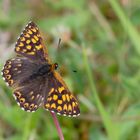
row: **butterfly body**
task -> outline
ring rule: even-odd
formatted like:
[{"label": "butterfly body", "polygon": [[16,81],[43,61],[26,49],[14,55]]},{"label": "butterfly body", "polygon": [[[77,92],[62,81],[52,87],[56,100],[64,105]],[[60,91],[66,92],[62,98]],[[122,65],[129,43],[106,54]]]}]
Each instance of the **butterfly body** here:
[{"label": "butterfly body", "polygon": [[48,58],[48,54],[42,39],[38,28],[35,23],[31,22],[26,26],[26,27],[18,39],[16,45],[15,50],[18,55],[16,58],[11,59],[7,60],[2,71],[2,75],[5,81],[9,86],[13,88],[14,92],[13,96],[14,96],[19,106],[24,110],[28,112],[32,112],[36,111],[39,107],[42,107],[53,112],[55,112],[60,115],[69,116],[73,116],[73,117],[77,116],[81,113],[80,112],[77,100],[71,93],[63,80],[57,71],[58,65],[57,63],[51,64]]},{"label": "butterfly body", "polygon": [[[36,68],[30,77],[33,78],[40,76],[49,76],[51,73],[53,76],[53,71],[58,68],[55,67],[57,66],[52,66],[56,64],[49,65],[51,64],[45,64],[37,67]],[[54,68],[56,69],[53,69]]]},{"label": "butterfly body", "polygon": [[51,69],[51,65],[47,64],[42,66],[38,69],[38,70],[36,74],[39,76],[43,76],[43,75],[47,74],[47,75],[52,72]]}]

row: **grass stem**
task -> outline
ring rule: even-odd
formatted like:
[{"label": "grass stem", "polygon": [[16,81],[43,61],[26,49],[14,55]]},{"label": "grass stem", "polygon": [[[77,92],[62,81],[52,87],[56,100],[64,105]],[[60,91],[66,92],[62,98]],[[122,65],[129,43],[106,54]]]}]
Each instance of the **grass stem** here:
[{"label": "grass stem", "polygon": [[54,122],[55,125],[58,132],[58,133],[60,140],[64,140],[64,137],[60,126],[57,118],[55,114],[56,113],[50,112],[53,118]]}]

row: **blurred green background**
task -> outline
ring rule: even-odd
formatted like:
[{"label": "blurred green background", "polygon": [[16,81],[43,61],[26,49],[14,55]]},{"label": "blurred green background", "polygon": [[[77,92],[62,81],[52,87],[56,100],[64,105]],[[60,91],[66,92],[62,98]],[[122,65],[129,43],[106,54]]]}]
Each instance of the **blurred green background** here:
[{"label": "blurred green background", "polygon": [[[62,129],[65,139],[66,140],[140,140],[140,34],[140,0],[99,0],[101,1],[93,0],[21,0],[0,0],[0,69],[2,69],[3,65],[7,59],[15,56],[14,46],[18,36],[27,23],[32,20],[37,24],[41,32],[48,50],[51,60],[59,64],[59,70],[71,91],[77,96],[80,105],[81,115],[77,118],[73,118],[58,116],[58,119]],[[17,105],[12,95],[12,90],[6,86],[5,83],[0,76],[0,140],[59,140],[59,138],[52,118],[49,112],[39,108],[35,113],[28,113],[21,110]],[[59,49],[58,46],[58,41],[60,37],[62,40]],[[75,70],[78,72],[73,72]]]}]

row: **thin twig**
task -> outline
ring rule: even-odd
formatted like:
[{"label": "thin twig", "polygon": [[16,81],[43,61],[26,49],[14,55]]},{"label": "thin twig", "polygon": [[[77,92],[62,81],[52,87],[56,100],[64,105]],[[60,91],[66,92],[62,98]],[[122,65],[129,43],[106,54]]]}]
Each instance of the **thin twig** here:
[{"label": "thin twig", "polygon": [[100,25],[108,35],[108,36],[110,40],[110,41],[114,42],[116,39],[114,33],[111,28],[111,27],[108,22],[102,14],[99,9],[95,2],[93,2],[93,1],[89,3],[89,7],[91,12],[96,18],[98,22]]},{"label": "thin twig", "polygon": [[11,4],[11,0],[3,0],[2,6],[3,12],[6,16],[8,16]]},{"label": "thin twig", "polygon": [[57,118],[55,114],[56,113],[50,112],[53,118],[55,125],[57,129],[60,140],[64,140],[64,137],[61,129]]}]

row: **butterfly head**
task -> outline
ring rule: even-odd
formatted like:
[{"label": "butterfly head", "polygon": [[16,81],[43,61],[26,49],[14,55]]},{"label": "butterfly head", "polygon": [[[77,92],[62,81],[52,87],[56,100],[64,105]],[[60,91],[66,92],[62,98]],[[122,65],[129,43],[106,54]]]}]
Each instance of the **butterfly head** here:
[{"label": "butterfly head", "polygon": [[55,66],[53,66],[55,70],[58,68],[58,63],[54,63],[53,65]]},{"label": "butterfly head", "polygon": [[58,64],[56,63],[52,64],[51,65],[51,71],[57,70],[58,66]]}]

